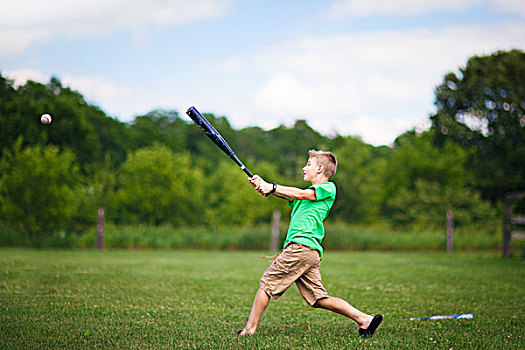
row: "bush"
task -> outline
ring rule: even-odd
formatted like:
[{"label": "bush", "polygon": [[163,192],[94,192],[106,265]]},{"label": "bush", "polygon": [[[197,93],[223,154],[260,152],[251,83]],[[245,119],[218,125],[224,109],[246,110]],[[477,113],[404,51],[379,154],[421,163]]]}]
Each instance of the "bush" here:
[{"label": "bush", "polygon": [[175,154],[168,148],[156,143],[154,146],[131,152],[119,172],[117,179],[117,189],[108,213],[115,213],[110,219],[116,223],[150,224],[155,225],[170,223],[174,225],[186,225],[199,222],[199,215],[202,211],[203,195],[203,176],[201,171],[192,166],[190,155],[185,153]]},{"label": "bush", "polygon": [[[73,155],[70,151],[59,152],[58,147],[38,145],[21,150],[21,140],[19,140],[12,151],[6,151],[0,162],[0,220],[6,226],[20,235],[24,235],[36,245],[40,245],[43,238],[52,236],[56,232],[69,231],[80,228],[71,225],[77,220],[71,220],[78,212],[77,208],[85,197],[81,193],[78,168]],[[21,242],[22,238],[15,239]]]}]

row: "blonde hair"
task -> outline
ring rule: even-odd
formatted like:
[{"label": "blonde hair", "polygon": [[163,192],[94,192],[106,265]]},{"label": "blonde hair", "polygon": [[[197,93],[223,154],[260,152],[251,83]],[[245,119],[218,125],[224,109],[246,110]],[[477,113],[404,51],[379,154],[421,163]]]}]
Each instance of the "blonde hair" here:
[{"label": "blonde hair", "polygon": [[316,159],[318,164],[322,165],[324,169],[324,174],[329,178],[335,175],[337,168],[337,161],[335,156],[332,152],[328,152],[315,150],[310,150],[309,155],[311,159]]}]

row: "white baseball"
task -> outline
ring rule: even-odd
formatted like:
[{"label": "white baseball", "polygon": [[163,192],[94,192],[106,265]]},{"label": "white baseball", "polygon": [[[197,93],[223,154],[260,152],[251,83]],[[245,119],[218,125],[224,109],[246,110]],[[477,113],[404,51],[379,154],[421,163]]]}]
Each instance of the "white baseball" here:
[{"label": "white baseball", "polygon": [[47,125],[51,123],[52,119],[51,115],[47,114],[43,114],[41,117],[41,123],[45,125]]}]

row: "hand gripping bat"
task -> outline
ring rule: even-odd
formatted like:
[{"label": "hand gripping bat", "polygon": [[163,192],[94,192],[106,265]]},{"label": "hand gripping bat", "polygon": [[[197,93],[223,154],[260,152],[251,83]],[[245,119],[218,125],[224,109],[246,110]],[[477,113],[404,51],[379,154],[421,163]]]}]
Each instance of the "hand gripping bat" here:
[{"label": "hand gripping bat", "polygon": [[195,124],[199,126],[206,135],[225,153],[250,177],[253,177],[252,173],[248,170],[245,166],[233,151],[224,139],[210,123],[206,119],[196,108],[192,106],[187,110],[186,114],[193,120]]}]

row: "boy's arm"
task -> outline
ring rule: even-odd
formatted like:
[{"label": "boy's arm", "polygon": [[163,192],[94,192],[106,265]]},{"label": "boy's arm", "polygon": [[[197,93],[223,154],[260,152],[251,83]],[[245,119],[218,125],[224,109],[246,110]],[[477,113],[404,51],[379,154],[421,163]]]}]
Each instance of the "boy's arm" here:
[{"label": "boy's arm", "polygon": [[[285,199],[291,201],[295,199],[300,200],[306,199],[307,200],[316,200],[316,195],[314,189],[302,189],[294,187],[289,187],[280,185],[276,185],[276,190],[273,194],[274,196]],[[273,188],[272,184],[269,185]]]},{"label": "boy's arm", "polygon": [[274,185],[263,180],[260,176],[254,175],[253,177],[248,179],[252,185],[257,191],[263,195],[271,194],[279,198],[285,199],[289,201],[296,199],[301,200],[305,199],[310,200],[316,200],[315,189],[302,189],[298,188],[279,185],[276,184],[275,191],[273,191]]}]

